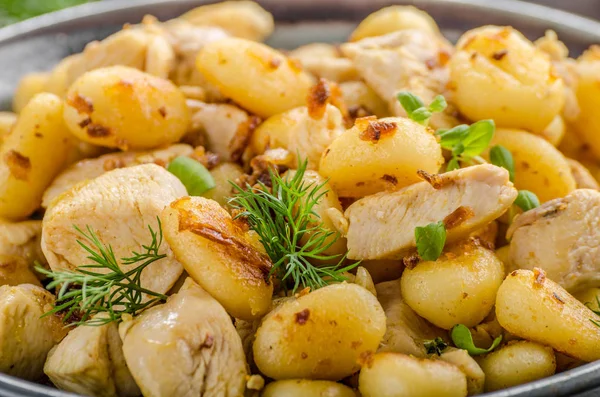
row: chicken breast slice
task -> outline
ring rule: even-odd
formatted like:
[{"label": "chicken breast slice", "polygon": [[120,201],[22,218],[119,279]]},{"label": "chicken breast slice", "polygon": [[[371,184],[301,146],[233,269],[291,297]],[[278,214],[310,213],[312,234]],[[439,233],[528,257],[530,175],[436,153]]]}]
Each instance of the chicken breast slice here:
[{"label": "chicken breast slice", "polygon": [[509,180],[509,175],[505,169],[488,164],[483,164],[453,171],[432,177],[439,183],[437,190],[429,182],[425,181],[411,185],[396,192],[383,192],[360,199],[354,203],[346,210],[345,215],[349,222],[347,238],[348,246],[348,259],[399,259],[409,254],[415,247],[414,228],[441,221],[462,207],[470,216],[447,232],[447,244],[465,237],[470,233],[486,225],[498,217],[510,207],[517,195],[517,191]]},{"label": "chicken breast slice", "polygon": [[591,287],[600,286],[600,192],[589,189],[577,189],[565,197],[549,201],[516,217],[507,232],[507,237],[510,241],[510,257],[508,270],[541,268],[545,271],[548,278],[559,284],[572,293]]},{"label": "chicken breast slice", "polygon": [[[141,245],[148,245],[151,241],[148,225],[158,232],[157,218],[161,211],[171,202],[187,194],[186,189],[176,177],[156,164],[145,164],[111,171],[91,181],[79,184],[62,195],[47,211],[43,220],[42,239],[42,248],[50,266],[54,270],[68,269],[72,270],[82,265],[89,264],[88,254],[85,250],[78,247],[77,240],[82,240],[82,236],[75,230],[74,225],[85,231],[88,227],[95,232],[102,243],[111,246],[117,259],[131,257],[132,252],[141,252]],[[169,255],[151,264],[141,274],[141,286],[159,293],[166,293],[176,281],[183,270],[182,265],[170,256],[171,251],[167,244],[162,243],[159,253]],[[138,264],[120,266],[125,272]],[[101,273],[102,268],[93,270]]]},{"label": "chicken breast slice", "polygon": [[145,397],[168,397],[172,396],[187,397],[234,397],[243,396],[247,374],[246,365],[241,339],[237,333],[229,316],[220,304],[189,277],[181,290],[164,304],[150,308],[134,319],[121,324],[119,330],[123,343],[123,350],[128,367]]},{"label": "chicken breast slice", "polygon": [[[396,116],[407,116],[396,98],[398,91],[407,90],[418,96],[428,105],[437,94],[450,95],[446,87],[449,80],[449,72],[446,66],[453,48],[440,36],[429,32],[413,29],[408,29],[391,33],[381,36],[366,38],[357,42],[344,44],[341,48],[344,55],[352,60],[359,74],[372,89],[382,98],[387,101],[390,109]],[[448,109],[443,113],[438,113],[431,119],[433,128],[451,127],[460,123],[451,115],[452,109]]]},{"label": "chicken breast slice", "polygon": [[178,156],[186,156],[192,154],[194,150],[190,145],[182,144],[175,144],[166,148],[152,151],[109,153],[96,158],[83,160],[72,165],[58,175],[44,193],[42,201],[42,207],[47,208],[51,205],[52,201],[61,194],[82,181],[91,180],[105,173],[114,169],[149,163],[155,163],[159,165],[165,165]]},{"label": "chicken breast slice", "polygon": [[127,367],[123,354],[121,341],[116,323],[111,323],[101,326],[80,326],[69,333],[62,341],[49,352],[44,368],[45,373],[57,388],[86,396],[101,397],[133,397],[141,394]]},{"label": "chicken breast slice", "polygon": [[12,222],[0,220],[0,255],[19,256],[26,260],[29,265],[33,265],[36,261],[41,264],[45,264],[46,260],[43,254],[40,243],[41,237],[42,221],[36,220],[30,220],[19,222]]},{"label": "chicken breast slice", "polygon": [[381,283],[375,285],[378,299],[384,309],[387,320],[386,332],[381,343],[378,351],[401,353],[418,357],[424,358],[428,356],[425,348],[423,344],[425,340],[432,340],[437,337],[441,337],[447,340],[447,332],[436,327],[415,313],[403,300],[401,293],[400,279],[390,281]]},{"label": "chicken breast slice", "polygon": [[40,287],[28,284],[16,286],[0,286],[0,372],[28,380],[39,380],[43,375],[43,367],[47,354],[54,345],[60,342],[67,332],[58,316],[52,315],[41,318],[43,314],[53,309],[55,300],[52,294]]}]

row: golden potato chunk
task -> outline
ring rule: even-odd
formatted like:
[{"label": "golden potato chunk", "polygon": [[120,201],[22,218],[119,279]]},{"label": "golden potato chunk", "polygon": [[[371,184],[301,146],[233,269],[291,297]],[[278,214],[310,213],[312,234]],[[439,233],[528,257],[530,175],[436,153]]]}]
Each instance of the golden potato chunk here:
[{"label": "golden potato chunk", "polygon": [[182,263],[189,275],[218,301],[222,304],[229,314],[237,318],[248,320],[260,318],[270,309],[273,286],[269,279],[269,274],[272,264],[256,234],[245,230],[243,224],[232,220],[228,212],[215,201],[200,197],[186,197],[175,201],[165,208],[160,217],[163,224],[164,235],[178,261]]},{"label": "golden potato chunk", "polygon": [[324,152],[320,162],[319,170],[322,175],[328,178],[333,189],[342,197],[361,197],[386,190],[397,190],[420,181],[417,170],[423,170],[429,173],[436,173],[444,162],[440,146],[435,137],[424,126],[405,118],[386,118],[380,119],[358,119],[354,127],[350,129],[334,140]]},{"label": "golden potato chunk", "polygon": [[223,94],[246,109],[262,117],[268,117],[296,107],[304,105],[305,98],[312,83],[312,78],[297,65],[281,53],[265,45],[247,40],[236,38],[227,38],[206,44],[199,53],[196,62],[197,67],[207,80],[218,87]]},{"label": "golden potato chunk", "polygon": [[349,41],[358,41],[364,38],[369,37],[380,36],[400,30],[405,30],[412,29],[425,31],[431,33],[439,34],[439,29],[433,18],[425,12],[413,6],[403,6],[395,5],[382,8],[366,17],[356,28],[350,36]]},{"label": "golden potato chunk", "polygon": [[519,32],[511,27],[483,26],[467,32],[458,40],[456,53],[450,59],[450,82],[454,92],[453,101],[461,113],[472,120],[493,119],[499,127],[522,128],[537,133],[541,133],[561,111],[565,101],[563,90],[564,86],[563,81],[554,70],[548,55],[537,48]]},{"label": "golden potato chunk", "polygon": [[68,91],[64,113],[65,121],[73,134],[83,141],[103,146],[125,150],[148,149],[176,142],[184,135],[189,124],[190,115],[184,96],[170,81],[162,79],[129,67],[113,66],[93,70],[84,74],[75,81]]},{"label": "golden potato chunk", "polygon": [[496,302],[496,315],[501,326],[509,332],[519,337],[549,346],[558,351],[585,361],[592,361],[600,359],[600,336],[599,327],[590,320],[600,322],[600,316],[596,315],[582,303],[578,301],[560,286],[546,277],[544,272],[539,269],[527,270],[516,270],[509,274],[498,291]]},{"label": "golden potato chunk", "polygon": [[13,96],[13,101],[12,105],[14,113],[20,113],[25,106],[33,96],[44,91],[44,90],[49,78],[49,73],[31,73],[22,77]]},{"label": "golden potato chunk", "polygon": [[261,397],[279,397],[283,396],[288,397],[357,397],[352,389],[342,384],[330,381],[302,379],[291,379],[289,380],[280,380],[268,384],[262,392]]},{"label": "golden potato chunk", "polygon": [[358,285],[343,283],[330,285],[295,299],[284,302],[265,317],[257,331],[253,347],[253,352],[255,363],[262,373],[274,379],[290,379],[299,378],[333,380],[338,380],[350,375],[359,368],[357,359],[368,352],[375,352],[385,332],[386,322],[384,311],[374,295]]}]

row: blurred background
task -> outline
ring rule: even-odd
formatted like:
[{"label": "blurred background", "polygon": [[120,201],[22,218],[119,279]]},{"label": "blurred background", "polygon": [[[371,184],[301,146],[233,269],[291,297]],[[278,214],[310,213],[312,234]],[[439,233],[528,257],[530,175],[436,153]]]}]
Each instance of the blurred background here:
[{"label": "blurred background", "polygon": [[[100,0],[0,0],[0,26],[4,26],[21,20],[68,7],[76,5]],[[585,16],[596,19],[600,19],[600,0],[528,0],[531,2],[542,4],[553,7],[562,9]],[[106,1],[129,1],[127,0],[103,0]],[[496,0],[487,0],[491,2]],[[284,2],[288,0],[280,0]]]}]

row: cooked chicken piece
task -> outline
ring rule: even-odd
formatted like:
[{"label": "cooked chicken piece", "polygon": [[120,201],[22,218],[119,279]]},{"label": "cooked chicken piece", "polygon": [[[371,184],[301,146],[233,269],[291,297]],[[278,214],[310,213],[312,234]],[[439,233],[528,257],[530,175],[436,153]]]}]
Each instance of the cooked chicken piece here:
[{"label": "cooked chicken piece", "polygon": [[324,78],[330,81],[337,82],[351,81],[361,79],[351,60],[343,56],[339,48],[331,44],[325,43],[312,43],[300,47],[290,52],[289,57],[299,60],[303,68],[314,75],[318,78]]},{"label": "cooked chicken piece", "polygon": [[42,208],[48,208],[53,200],[80,182],[87,180],[91,180],[105,173],[114,169],[149,163],[154,163],[158,165],[165,165],[178,156],[187,156],[193,153],[194,149],[191,146],[183,144],[174,144],[167,148],[152,151],[134,152],[123,152],[111,153],[92,159],[83,160],[69,167],[56,177],[52,183],[46,190],[43,196],[42,203]]},{"label": "cooked chicken piece", "polygon": [[123,343],[123,351],[128,367],[145,397],[169,397],[173,396],[186,397],[198,396],[209,397],[232,397],[243,396],[247,374],[246,365],[242,344],[229,316],[220,304],[192,280],[188,278],[179,293],[170,297],[166,303],[149,309],[132,320],[122,323],[119,330]]},{"label": "cooked chicken piece", "polygon": [[516,217],[506,234],[510,240],[510,265],[509,272],[516,269],[532,269],[536,267],[543,269],[549,279],[558,283],[570,292],[576,292],[588,287],[600,286],[600,192],[588,189],[577,189],[565,197],[549,201],[536,208]]},{"label": "cooked chicken piece", "polygon": [[250,140],[251,135],[260,121],[257,117],[251,116],[245,111],[236,106],[228,104],[215,104],[199,103],[192,117],[192,129],[197,132],[204,134],[207,142],[207,148],[221,157],[224,161],[239,161]]},{"label": "cooked chicken piece", "polygon": [[362,81],[351,81],[339,84],[343,99],[352,118],[366,117],[371,115],[375,115],[379,118],[389,117],[391,114],[387,102],[382,99],[375,91]]},{"label": "cooked chicken piece", "polygon": [[24,258],[29,265],[33,265],[36,261],[43,265],[47,263],[41,248],[40,241],[41,241],[42,221],[34,220],[30,220],[19,222],[12,222],[0,220],[0,255],[14,255]]},{"label": "cooked chicken piece", "polygon": [[589,170],[583,165],[579,162],[575,160],[566,158],[570,167],[572,175],[575,180],[577,188],[582,189],[591,189],[600,190],[600,186]]},{"label": "cooked chicken piece", "polygon": [[399,353],[408,354],[423,358],[427,357],[427,353],[423,343],[426,340],[432,340],[438,337],[447,338],[447,332],[436,327],[415,313],[403,300],[400,288],[400,279],[376,284],[377,297],[383,308],[387,319],[387,323],[386,332],[381,343],[378,351],[394,352]]},{"label": "cooked chicken piece", "polygon": [[123,354],[121,341],[116,323],[110,323],[102,326],[81,326],[74,329],[55,347],[49,353],[44,368],[44,372],[59,389],[87,396],[100,397],[117,397],[139,396],[140,392],[127,367]]},{"label": "cooked chicken piece", "polygon": [[[436,95],[443,94],[448,98],[449,94],[446,85],[449,79],[449,74],[446,66],[452,50],[451,46],[437,35],[421,30],[410,29],[390,33],[383,36],[367,38],[354,43],[345,43],[341,48],[344,55],[353,60],[355,66],[361,76],[370,87],[382,98],[387,101],[391,111],[397,116],[407,116],[396,97],[397,92],[402,90],[409,91],[418,96],[427,104],[431,102]],[[451,114],[453,110],[449,108],[443,113],[435,114],[431,121],[433,128],[451,127],[460,123]]]},{"label": "cooked chicken piece", "polygon": [[348,258],[353,259],[397,259],[405,256],[415,249],[414,229],[418,226],[423,226],[444,220],[448,230],[446,244],[451,243],[465,237],[472,232],[488,224],[502,214],[510,207],[517,195],[517,191],[509,180],[508,172],[504,169],[487,164],[465,168],[434,176],[429,175],[431,184],[426,181],[411,185],[396,192],[383,192],[358,200],[346,210],[345,215],[349,222],[348,235]]},{"label": "cooked chicken piece", "polygon": [[30,268],[28,263],[23,257],[12,255],[0,255],[0,286],[5,285],[15,286],[22,284],[32,284],[40,287],[42,286],[37,277]]},{"label": "cooked chicken piece", "polygon": [[[73,228],[77,225],[82,231],[89,227],[95,233],[103,244],[111,246],[117,259],[131,257],[133,251],[140,252],[142,244],[150,244],[149,224],[158,233],[157,218],[164,207],[174,200],[187,194],[186,189],[176,177],[156,164],[145,164],[111,171],[91,181],[81,183],[63,194],[47,211],[43,220],[42,239],[42,248],[50,266],[54,270],[68,269],[72,270],[82,265],[89,264],[88,252],[78,247],[77,240],[84,238]],[[169,247],[164,242],[158,253],[170,255],[151,264],[141,273],[141,286],[159,293],[166,293],[176,281],[183,270],[181,264],[171,257]],[[129,270],[137,264],[120,266],[124,270]],[[101,273],[102,268],[93,270]]]},{"label": "cooked chicken piece", "polygon": [[468,395],[471,396],[483,393],[485,381],[485,375],[482,369],[472,356],[465,350],[452,347],[447,347],[439,357],[435,355],[431,358],[437,358],[443,361],[447,362],[456,366],[466,375]]},{"label": "cooked chicken piece", "polygon": [[42,288],[28,284],[24,284],[17,286],[0,285],[0,372],[28,380],[39,380],[43,375],[43,367],[47,354],[54,345],[60,342],[67,332],[58,316],[52,315],[41,318],[43,314],[53,309],[55,300],[53,295]]}]

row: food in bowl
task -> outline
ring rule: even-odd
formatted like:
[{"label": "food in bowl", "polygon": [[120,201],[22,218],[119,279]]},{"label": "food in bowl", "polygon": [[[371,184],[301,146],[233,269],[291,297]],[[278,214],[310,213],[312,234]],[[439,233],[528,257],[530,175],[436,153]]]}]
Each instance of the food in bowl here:
[{"label": "food in bowl", "polygon": [[51,381],[57,388],[87,396],[358,396],[467,396],[524,384],[600,358],[600,273],[597,249],[600,206],[596,98],[600,98],[600,54],[595,46],[574,60],[552,30],[532,43],[513,27],[485,26],[468,31],[454,45],[445,39],[429,14],[410,6],[388,6],[366,17],[343,44],[312,43],[287,52],[260,43],[274,30],[273,16],[251,1],[202,6],[165,23],[149,16],[61,61],[50,71],[24,76],[15,92],[13,111],[0,113],[0,242],[0,371],[31,381]]}]

